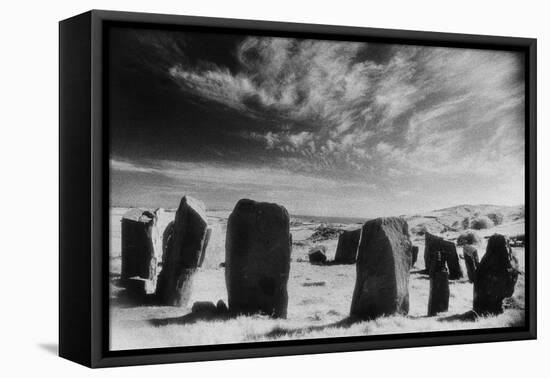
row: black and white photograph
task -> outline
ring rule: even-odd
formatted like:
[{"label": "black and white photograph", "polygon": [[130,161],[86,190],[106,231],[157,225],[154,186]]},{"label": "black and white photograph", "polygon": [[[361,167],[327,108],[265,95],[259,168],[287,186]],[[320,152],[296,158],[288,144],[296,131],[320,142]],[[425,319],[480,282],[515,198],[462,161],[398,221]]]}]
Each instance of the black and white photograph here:
[{"label": "black and white photograph", "polygon": [[448,47],[357,41],[312,39],[181,30],[113,26],[107,38],[109,153],[109,347],[112,351],[289,340],[525,327],[525,290],[525,156],[525,54],[520,51]]}]

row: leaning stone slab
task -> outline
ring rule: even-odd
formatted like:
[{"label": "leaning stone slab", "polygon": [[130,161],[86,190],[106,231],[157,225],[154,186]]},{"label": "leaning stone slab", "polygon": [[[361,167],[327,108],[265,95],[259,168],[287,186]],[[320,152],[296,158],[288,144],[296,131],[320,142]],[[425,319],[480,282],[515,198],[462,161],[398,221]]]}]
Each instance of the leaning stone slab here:
[{"label": "leaning stone slab", "polygon": [[158,260],[161,256],[159,237],[157,226],[158,219],[156,211],[152,211],[140,209],[132,209],[123,215],[121,222],[121,280],[122,286],[128,288],[129,283],[135,286],[129,279],[135,277],[151,281],[146,287],[153,291],[156,284]]},{"label": "leaning stone slab", "polygon": [[336,263],[345,264],[353,264],[356,262],[357,252],[361,235],[361,229],[356,229],[358,230],[344,231],[339,236],[334,262]]},{"label": "leaning stone slab", "polygon": [[242,313],[247,314],[262,313],[275,317],[286,317],[288,302],[287,284],[289,276],[291,248],[291,241],[289,223],[289,215],[285,207],[272,203],[258,202],[248,199],[242,199],[237,203],[228,220],[227,226],[225,276],[228,293],[228,306],[231,313]]},{"label": "leaning stone slab", "polygon": [[407,314],[409,310],[409,272],[411,264],[411,243],[409,239],[407,222],[401,218],[392,217],[375,219],[365,223],[362,229],[362,235],[358,250],[356,267],[357,273],[350,314],[352,318],[371,319],[384,315],[399,314]]},{"label": "leaning stone slab", "polygon": [[194,273],[198,267],[207,232],[207,221],[204,204],[200,201],[188,196],[183,196],[175,216],[173,224],[168,226],[163,238],[165,242],[162,269],[159,275],[156,293],[157,301],[161,304],[175,306],[187,306],[191,293]]},{"label": "leaning stone slab", "polygon": [[430,258],[438,251],[442,253],[442,257],[448,265],[449,273],[449,279],[454,280],[462,278],[463,274],[455,244],[452,242],[426,232],[425,235],[425,247],[424,258],[426,271],[428,274],[430,267]]},{"label": "leaning stone slab", "polygon": [[503,235],[495,234],[489,238],[485,255],[481,259],[479,266],[476,272],[474,283],[474,292],[473,309],[479,315],[493,315],[503,313],[503,300],[513,295],[518,277],[519,273],[519,267],[518,260],[509,244],[509,239]]}]

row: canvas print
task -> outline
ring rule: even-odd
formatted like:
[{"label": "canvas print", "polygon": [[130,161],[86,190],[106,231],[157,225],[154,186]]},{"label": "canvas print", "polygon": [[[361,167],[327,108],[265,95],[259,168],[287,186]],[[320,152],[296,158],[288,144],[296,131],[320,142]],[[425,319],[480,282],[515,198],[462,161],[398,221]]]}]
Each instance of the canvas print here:
[{"label": "canvas print", "polygon": [[109,350],[122,350],[294,340],[521,327],[525,326],[525,58],[522,52],[496,50],[234,34],[212,31],[144,28],[113,25],[106,35],[106,120],[109,132],[110,239],[109,248]]}]

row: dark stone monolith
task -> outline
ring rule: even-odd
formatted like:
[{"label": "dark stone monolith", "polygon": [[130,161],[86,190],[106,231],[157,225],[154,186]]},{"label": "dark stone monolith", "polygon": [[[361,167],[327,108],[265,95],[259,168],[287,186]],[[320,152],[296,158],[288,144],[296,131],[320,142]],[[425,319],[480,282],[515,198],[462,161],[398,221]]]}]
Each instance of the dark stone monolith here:
[{"label": "dark stone monolith", "polygon": [[412,258],[411,263],[411,267],[413,267],[415,265],[418,258],[419,247],[417,246],[412,246],[411,252]]},{"label": "dark stone monolith", "polygon": [[213,302],[207,301],[198,301],[193,303],[191,311],[193,313],[209,314],[213,314],[217,312],[217,308],[215,304]]},{"label": "dark stone monolith", "polygon": [[198,266],[200,267],[203,265],[206,255],[207,247],[210,240],[211,235],[212,231],[212,228],[208,227],[207,230],[200,257]]},{"label": "dark stone monolith", "polygon": [[344,231],[340,234],[335,255],[334,262],[342,264],[353,264],[356,262],[357,252],[361,235],[361,228],[356,230],[348,231]]},{"label": "dark stone monolith", "polygon": [[[128,288],[129,280],[134,277],[150,281],[150,284],[143,287],[151,288],[154,292],[154,286],[156,285],[158,261],[161,257],[161,253],[159,245],[157,225],[158,219],[156,212],[139,209],[132,209],[123,215],[121,222],[121,282],[122,286]],[[136,286],[132,283],[132,287]]]},{"label": "dark stone monolith", "polygon": [[430,277],[430,287],[428,307],[428,316],[433,316],[439,313],[448,311],[450,291],[449,288],[449,273],[442,255],[442,252],[438,251],[432,255],[430,263],[431,264],[429,273]]},{"label": "dark stone monolith", "polygon": [[358,250],[356,267],[357,273],[350,314],[352,318],[371,319],[384,315],[398,314],[407,314],[409,310],[409,294],[408,287],[411,262],[411,243],[409,239],[407,222],[401,218],[392,217],[375,219],[365,223],[362,229],[362,235]]},{"label": "dark stone monolith", "polygon": [[317,246],[310,249],[308,253],[309,262],[312,264],[317,265],[321,265],[325,263],[326,263],[327,259],[326,254],[326,247],[321,245],[322,246]]},{"label": "dark stone monolith", "polygon": [[479,259],[477,249],[473,245],[467,244],[463,246],[463,255],[469,281],[474,283],[477,269],[479,265]]},{"label": "dark stone monolith", "polygon": [[452,242],[426,232],[425,235],[425,246],[424,257],[426,273],[429,273],[431,256],[436,252],[442,252],[442,257],[449,269],[449,279],[454,280],[462,278],[463,274],[455,244]]},{"label": "dark stone monolith", "polygon": [[226,248],[225,275],[228,294],[228,306],[231,313],[242,313],[247,314],[262,313],[275,317],[286,317],[288,302],[287,284],[289,276],[291,248],[291,241],[289,225],[289,215],[285,207],[272,203],[258,202],[247,199],[242,199],[236,205],[228,220],[226,240]]},{"label": "dark stone monolith", "polygon": [[157,300],[161,304],[175,306],[186,306],[191,295],[193,276],[198,266],[205,241],[207,232],[207,220],[203,203],[189,196],[183,196],[175,216],[173,224],[168,226],[163,236],[165,242],[162,269],[159,275],[156,293]]},{"label": "dark stone monolith", "polygon": [[493,315],[503,313],[503,300],[513,295],[519,272],[519,267],[517,258],[514,254],[509,244],[509,239],[502,235],[496,234],[491,236],[488,242],[486,252],[481,260],[475,276],[474,285],[474,292],[473,309],[479,315]]}]

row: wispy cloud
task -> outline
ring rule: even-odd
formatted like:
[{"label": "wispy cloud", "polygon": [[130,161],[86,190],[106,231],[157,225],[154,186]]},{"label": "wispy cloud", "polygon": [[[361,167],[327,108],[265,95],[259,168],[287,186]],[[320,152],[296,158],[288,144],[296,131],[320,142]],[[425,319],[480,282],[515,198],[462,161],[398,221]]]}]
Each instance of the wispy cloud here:
[{"label": "wispy cloud", "polygon": [[[433,198],[443,192],[451,201],[463,201],[464,190],[470,188],[472,198],[485,199],[491,186],[499,190],[494,195],[501,203],[523,198],[524,159],[524,112],[525,100],[522,56],[518,53],[487,50],[444,48],[261,37],[246,37],[233,46],[231,66],[219,61],[187,59],[183,45],[151,40],[155,49],[163,50],[162,60],[166,75],[187,96],[253,121],[237,127],[220,127],[217,132],[237,138],[244,144],[257,147],[247,158],[248,164],[229,160],[217,163],[158,160],[141,163],[116,157],[111,163],[114,170],[156,175],[207,186],[260,187],[271,193],[286,191],[300,198],[315,188],[317,194],[330,196],[342,189],[356,201],[378,189],[377,200],[386,199],[390,206],[394,197],[403,201],[431,193]],[[426,186],[435,178],[440,181]]]},{"label": "wispy cloud", "polygon": [[368,190],[374,188],[373,184],[362,182],[344,181],[336,179],[296,173],[284,168],[271,168],[259,166],[237,166],[233,164],[183,162],[159,160],[140,164],[111,158],[110,165],[111,169],[115,171],[152,174],[161,175],[176,180],[204,185],[231,186],[239,188],[250,186],[271,188],[275,187],[287,190],[304,190],[308,191],[312,188],[319,188],[331,190],[346,188],[352,188]]}]

